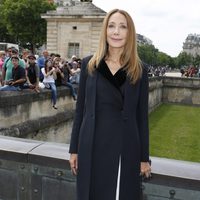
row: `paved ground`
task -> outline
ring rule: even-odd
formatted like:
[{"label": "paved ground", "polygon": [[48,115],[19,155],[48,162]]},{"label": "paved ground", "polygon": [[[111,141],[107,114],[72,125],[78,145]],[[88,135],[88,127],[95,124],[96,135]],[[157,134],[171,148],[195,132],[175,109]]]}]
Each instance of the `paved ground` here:
[{"label": "paved ground", "polygon": [[181,77],[181,73],[179,72],[166,72],[165,75],[168,76],[177,77]]}]

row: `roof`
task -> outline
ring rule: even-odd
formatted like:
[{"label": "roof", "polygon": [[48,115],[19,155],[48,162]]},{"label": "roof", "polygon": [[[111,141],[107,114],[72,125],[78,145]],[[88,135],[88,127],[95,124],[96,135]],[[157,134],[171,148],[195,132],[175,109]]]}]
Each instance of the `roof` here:
[{"label": "roof", "polygon": [[50,16],[103,16],[103,18],[106,14],[106,12],[98,7],[97,7],[91,2],[82,2],[75,0],[71,0],[63,6],[60,6],[56,8],[58,9],[51,11],[47,11],[47,13],[43,14],[42,15],[43,18]]}]

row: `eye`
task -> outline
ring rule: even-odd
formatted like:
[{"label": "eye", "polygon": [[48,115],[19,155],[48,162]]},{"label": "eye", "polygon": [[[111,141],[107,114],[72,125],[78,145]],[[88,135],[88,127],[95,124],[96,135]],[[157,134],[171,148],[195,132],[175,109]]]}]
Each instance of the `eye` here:
[{"label": "eye", "polygon": [[127,29],[127,26],[125,25],[120,25],[120,28],[125,29]]},{"label": "eye", "polygon": [[114,28],[114,25],[113,24],[109,24],[108,27],[109,28]]}]

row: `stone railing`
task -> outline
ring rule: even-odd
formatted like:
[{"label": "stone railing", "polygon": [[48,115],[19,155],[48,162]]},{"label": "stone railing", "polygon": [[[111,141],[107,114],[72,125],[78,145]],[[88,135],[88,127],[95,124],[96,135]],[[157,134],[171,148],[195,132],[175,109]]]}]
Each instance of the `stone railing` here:
[{"label": "stone railing", "polygon": [[200,79],[198,78],[188,78],[168,77],[163,77],[163,86],[162,93],[163,91],[162,98],[162,102],[167,103],[177,103],[181,104],[194,105],[199,106],[200,104]]},{"label": "stone railing", "polygon": [[152,77],[154,78],[149,78],[149,112],[151,112],[152,111],[162,103],[162,95],[163,91],[162,93],[163,85],[163,79],[160,77]]},{"label": "stone railing", "polygon": [[56,110],[52,107],[51,102],[51,91],[46,89],[43,89],[40,93],[36,93],[29,90],[25,90],[17,92],[0,92],[0,128],[5,127],[7,127],[18,124],[28,121],[32,120],[36,120],[39,118],[43,118],[47,117],[54,116],[59,113],[71,111],[74,109],[74,102],[70,96],[70,92],[68,88],[63,86],[64,87],[58,87],[58,92],[58,97],[57,102],[58,110]]},{"label": "stone railing", "polygon": [[[51,92],[48,90],[44,90],[38,94],[30,91],[10,92],[0,92],[0,135],[14,136],[15,137],[32,138],[38,140],[40,140],[69,143],[70,135],[72,124],[75,106],[75,102],[71,98],[69,89],[65,87],[60,87],[58,90],[58,111],[52,108],[50,100]],[[196,78],[160,77],[154,77],[149,79],[149,112],[153,111],[158,106],[162,103],[174,103],[200,106],[200,79]]]},{"label": "stone railing", "polygon": [[[58,88],[58,96],[57,103],[58,109],[56,110],[52,107],[51,102],[51,91],[46,89],[42,90],[39,94],[28,90],[25,90],[17,92],[0,92],[0,134],[10,136],[28,138],[32,138],[40,140],[44,140],[60,142],[65,142],[65,143],[69,141],[69,137],[66,132],[66,130],[71,130],[71,126],[73,118],[75,105],[75,101],[71,98],[70,92],[68,88],[63,86]],[[56,133],[59,132],[59,135]]]},{"label": "stone railing", "polygon": [[[69,163],[68,144],[43,142],[32,140],[22,139],[10,137],[0,136],[0,199],[11,200],[71,200],[75,200],[75,190],[76,178],[71,174]],[[153,177],[150,181],[142,183],[143,198],[141,200],[155,199],[164,200],[170,199],[173,200],[198,200],[200,196],[200,164],[174,160],[151,157]]]}]

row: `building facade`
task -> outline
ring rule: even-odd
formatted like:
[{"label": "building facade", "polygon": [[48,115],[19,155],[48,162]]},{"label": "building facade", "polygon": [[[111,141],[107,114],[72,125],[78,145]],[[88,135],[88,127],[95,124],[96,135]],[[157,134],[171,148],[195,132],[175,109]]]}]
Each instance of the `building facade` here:
[{"label": "building facade", "polygon": [[[106,12],[99,8],[94,5],[91,0],[51,0],[57,5],[57,9],[53,11],[49,11],[41,16],[47,21],[47,50],[51,53],[58,53],[64,58],[70,59],[74,55],[81,58],[85,57],[85,56],[94,54],[98,46],[99,39],[103,20],[106,14]],[[137,34],[137,44],[146,44],[151,45],[152,41],[146,37],[140,34]]]},{"label": "building facade", "polygon": [[200,55],[200,34],[189,34],[186,39],[184,43],[183,44],[183,52],[187,52],[185,53],[190,54],[194,57],[197,57],[195,56]]},{"label": "building facade", "polygon": [[63,57],[69,59],[72,55],[76,55],[78,57],[82,58],[95,52],[98,45],[99,38],[103,20],[106,14],[106,12],[101,9],[97,7],[90,1],[67,0],[60,2],[54,2],[60,4],[55,11],[49,11],[43,15],[42,13],[42,18],[46,19],[47,23],[47,48],[50,53],[59,53]]},{"label": "building facade", "polygon": [[152,40],[151,40],[145,36],[140,34],[137,34],[137,41],[138,45],[153,45],[153,44]]}]

